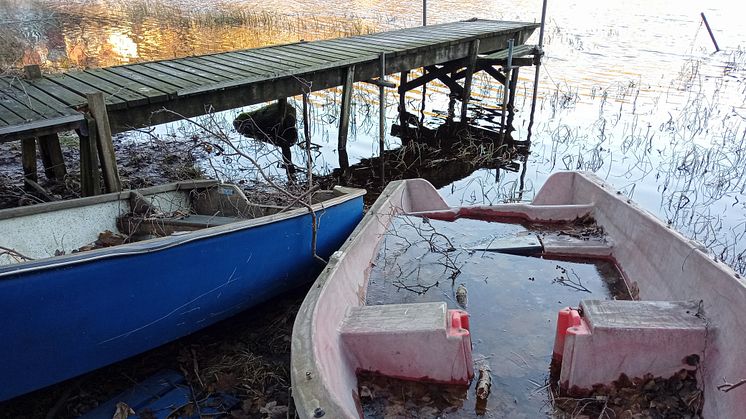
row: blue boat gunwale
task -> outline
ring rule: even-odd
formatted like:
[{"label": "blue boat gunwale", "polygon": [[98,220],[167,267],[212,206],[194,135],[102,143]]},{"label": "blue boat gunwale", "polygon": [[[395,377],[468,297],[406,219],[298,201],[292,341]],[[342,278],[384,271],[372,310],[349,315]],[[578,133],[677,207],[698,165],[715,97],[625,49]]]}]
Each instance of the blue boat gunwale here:
[{"label": "blue boat gunwale", "polygon": [[[282,212],[255,218],[249,218],[231,223],[177,234],[109,247],[64,255],[50,257],[0,266],[0,280],[9,280],[18,275],[45,269],[54,269],[104,259],[156,252],[192,242],[232,233],[309,214],[309,210],[305,206]],[[0,220],[68,209],[127,199],[131,191],[136,191],[146,196],[161,193],[213,187],[224,184],[216,180],[194,180],[196,181],[177,182],[134,190],[128,190],[95,196],[55,202],[5,210],[0,210]],[[364,189],[335,186],[331,192],[335,192],[339,195],[311,205],[312,211],[316,213],[367,194]]]}]

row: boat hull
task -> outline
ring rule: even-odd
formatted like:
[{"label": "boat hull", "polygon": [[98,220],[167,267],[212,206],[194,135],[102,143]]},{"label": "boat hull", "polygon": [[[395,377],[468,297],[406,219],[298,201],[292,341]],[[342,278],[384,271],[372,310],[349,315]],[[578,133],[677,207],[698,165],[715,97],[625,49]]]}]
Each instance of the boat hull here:
[{"label": "boat hull", "polygon": [[531,203],[515,203],[457,208],[449,208],[432,185],[421,179],[391,182],[340,250],[334,255],[309,292],[296,317],[292,341],[291,375],[295,405],[300,418],[318,417],[319,412],[328,417],[361,418],[355,363],[348,355],[340,336],[340,327],[351,310],[365,304],[369,271],[382,237],[396,214],[418,215],[432,219],[453,220],[463,216],[492,220],[528,221],[545,223],[566,222],[591,216],[603,230],[611,243],[609,247],[595,249],[584,246],[569,248],[558,247],[553,254],[558,257],[594,257],[613,260],[622,270],[635,299],[650,301],[697,301],[707,324],[699,362],[698,379],[704,398],[703,416],[710,418],[741,418],[746,410],[746,397],[735,392],[728,393],[718,388],[724,379],[734,383],[746,376],[746,363],[738,350],[746,346],[746,283],[741,276],[709,254],[703,246],[681,235],[595,175],[582,172],[562,172],[551,175]]},{"label": "boat hull", "polygon": [[[322,267],[311,253],[312,217],[305,208],[287,213],[200,231],[76,255],[56,261],[24,263],[13,271],[0,272],[0,334],[0,375],[5,383],[0,388],[0,400],[5,400],[133,356],[198,330],[311,280]],[[341,245],[362,217],[362,191],[336,200],[333,204],[318,210],[317,254],[326,259]]]}]

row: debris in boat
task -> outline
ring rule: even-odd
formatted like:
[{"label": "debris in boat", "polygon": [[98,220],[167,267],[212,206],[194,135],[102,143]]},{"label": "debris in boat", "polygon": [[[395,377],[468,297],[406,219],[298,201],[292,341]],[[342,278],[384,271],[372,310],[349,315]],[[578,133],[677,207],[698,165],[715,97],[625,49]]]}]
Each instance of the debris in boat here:
[{"label": "debris in boat", "polygon": [[268,402],[264,407],[258,409],[264,419],[282,419],[287,417],[288,413],[288,406],[278,406],[277,401]]},{"label": "debris in boat", "polygon": [[455,294],[456,300],[459,305],[460,306],[465,309],[467,305],[467,289],[463,283],[461,283],[458,287]]},{"label": "debris in boat", "polygon": [[0,246],[0,256],[6,255],[11,258],[18,262],[33,260],[33,258],[26,256],[15,250],[11,248]]},{"label": "debris in boat", "polygon": [[[129,237],[123,234],[119,233],[115,233],[106,229],[105,231],[99,234],[99,238],[93,243],[83,246],[77,249],[72,251],[72,253],[83,252],[103,248],[121,245],[128,242]],[[61,254],[64,254],[64,251],[61,251]]]},{"label": "debris in boat", "polygon": [[560,272],[560,275],[556,277],[552,280],[552,283],[557,283],[564,286],[583,292],[592,293],[588,288],[583,285],[581,279],[572,268],[569,275],[566,268],[565,268],[560,265],[556,265],[556,269]]},{"label": "debris in boat", "polygon": [[648,374],[644,377],[631,379],[625,375],[621,375],[619,379],[607,386],[599,385],[575,397],[564,397],[559,394],[557,388],[552,389],[555,408],[574,417],[606,417],[629,418],[701,418],[704,403],[702,390],[697,385],[697,370],[682,369],[669,378],[655,377]]},{"label": "debris in boat", "polygon": [[131,191],[129,197],[130,208],[133,215],[134,214],[144,216],[148,216],[158,211],[140,192],[136,191]]},{"label": "debris in boat", "polygon": [[123,402],[118,402],[116,405],[116,410],[112,418],[113,419],[127,419],[131,415],[135,415],[135,412],[130,406]]},{"label": "debris in boat", "polygon": [[476,393],[477,399],[486,400],[489,396],[491,388],[491,372],[488,366],[483,366],[479,368],[479,374],[476,386]]},{"label": "debris in boat", "polygon": [[364,386],[368,390],[365,394],[370,394],[370,398],[365,398],[361,406],[364,418],[423,418],[450,417],[464,407],[464,403],[467,399],[468,387],[457,385],[449,385],[400,380],[371,373],[360,373],[358,377],[358,394],[362,394]]}]

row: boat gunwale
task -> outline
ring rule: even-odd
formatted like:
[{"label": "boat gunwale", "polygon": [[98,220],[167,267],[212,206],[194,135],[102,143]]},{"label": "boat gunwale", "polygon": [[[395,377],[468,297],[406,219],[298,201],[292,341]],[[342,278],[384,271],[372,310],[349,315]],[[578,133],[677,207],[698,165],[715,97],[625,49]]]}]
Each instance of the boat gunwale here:
[{"label": "boat gunwale", "polygon": [[[302,303],[294,321],[291,343],[291,360],[290,373],[294,399],[299,417],[315,417],[312,408],[320,408],[327,415],[335,417],[346,417],[341,401],[334,399],[334,392],[330,390],[324,373],[322,373],[317,350],[320,350],[315,339],[316,332],[315,323],[319,315],[320,301],[327,291],[331,281],[342,267],[341,260],[348,250],[359,245],[366,231],[373,225],[381,223],[380,215],[392,217],[402,213],[406,213],[403,202],[391,205],[391,198],[397,194],[403,200],[407,192],[407,180],[391,181],[374,203],[366,212],[362,219],[338,251],[333,253],[326,266],[313,283]],[[388,208],[389,204],[395,213],[387,213],[381,208]],[[384,223],[384,227],[388,226],[390,219]],[[380,241],[373,245],[378,249]]]},{"label": "boat gunwale", "polygon": [[129,199],[130,193],[135,191],[146,196],[175,191],[185,191],[194,189],[207,188],[220,185],[222,183],[217,180],[192,180],[190,181],[180,181],[138,189],[129,189],[124,191],[58,201],[20,207],[4,209],[0,210],[0,220],[4,220],[75,208]]},{"label": "boat gunwale", "polygon": [[[305,206],[284,212],[239,221],[219,226],[210,227],[169,236],[161,237],[104,248],[58,256],[49,257],[0,266],[0,280],[12,280],[14,276],[42,270],[53,269],[110,258],[130,256],[161,251],[193,242],[299,217],[310,213]],[[97,196],[52,203],[57,204],[74,201],[66,205],[55,206],[54,209],[43,209],[26,215],[37,214],[81,206],[81,202],[93,204],[109,202],[128,198],[130,190]],[[335,186],[333,190],[342,194],[314,204],[310,207],[315,213],[360,197],[367,193],[364,189]],[[217,181],[197,181],[193,184],[204,183],[199,186],[191,186],[189,182],[179,182],[142,189],[136,191],[149,195],[177,190],[184,190],[222,185]]]}]

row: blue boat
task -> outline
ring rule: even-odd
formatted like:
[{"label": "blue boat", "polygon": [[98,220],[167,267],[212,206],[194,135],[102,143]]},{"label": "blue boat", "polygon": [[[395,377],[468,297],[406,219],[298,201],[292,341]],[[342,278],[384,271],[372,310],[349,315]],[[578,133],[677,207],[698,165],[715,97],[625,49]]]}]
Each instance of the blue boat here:
[{"label": "blue boat", "polygon": [[130,357],[194,332],[313,279],[323,266],[313,253],[314,230],[312,219],[316,218],[315,254],[326,259],[342,244],[363,216],[363,190],[337,187],[332,191],[313,192],[313,214],[303,205],[284,207],[251,203],[238,186],[210,181],[190,181],[132,191],[37,205],[0,211],[0,378],[0,400],[5,400],[53,384]]}]

